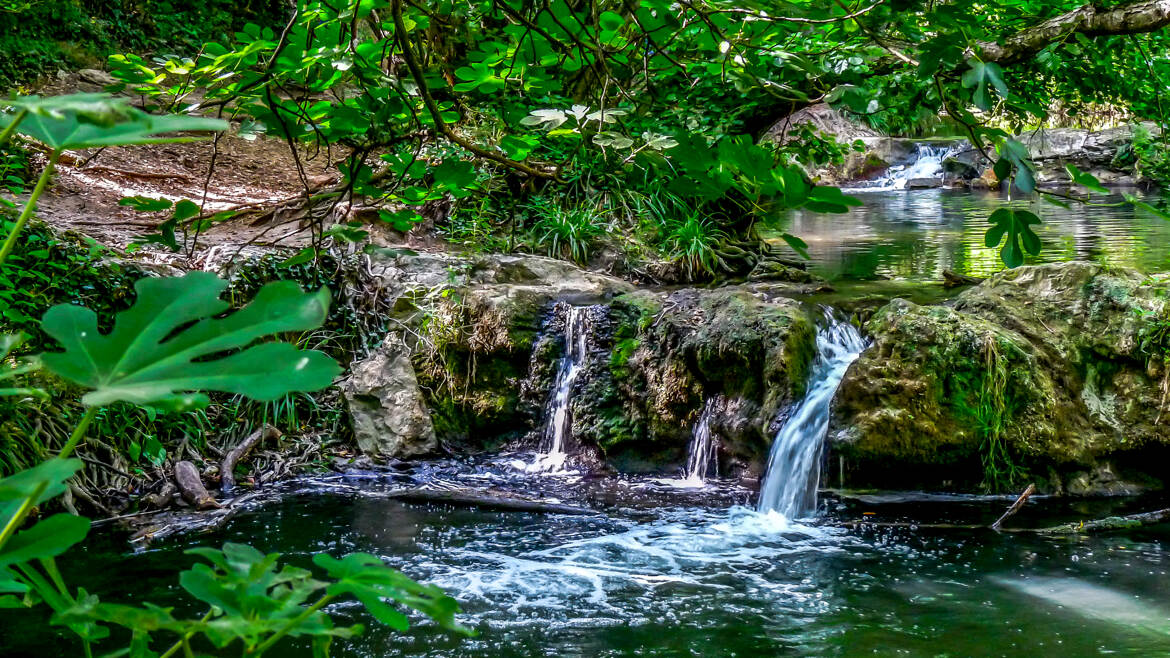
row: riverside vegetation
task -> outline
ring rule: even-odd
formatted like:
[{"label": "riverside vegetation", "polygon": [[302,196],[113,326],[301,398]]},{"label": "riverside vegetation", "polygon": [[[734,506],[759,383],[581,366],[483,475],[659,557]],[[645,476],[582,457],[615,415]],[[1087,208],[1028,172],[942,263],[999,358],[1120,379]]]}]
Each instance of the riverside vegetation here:
[{"label": "riverside vegetation", "polygon": [[[1097,122],[1136,126],[1107,162],[1137,183],[1168,183],[1163,107],[1170,8],[1153,1],[1083,5],[1062,0],[1022,3],[629,1],[426,3],[390,0],[209,3],[196,10],[164,2],[0,1],[4,58],[0,78],[24,92],[53,82],[56,67],[100,66],[100,93],[14,94],[1,104],[0,171],[10,194],[0,255],[0,362],[0,608],[44,610],[43,621],[71,632],[84,655],[168,656],[218,652],[273,656],[293,645],[323,656],[364,629],[335,623],[328,606],[349,598],[389,629],[405,630],[412,610],[454,635],[467,635],[452,596],[390,568],[375,554],[317,555],[308,570],[241,543],[190,550],[202,562],[179,575],[179,586],[206,610],[192,616],[168,606],[102,601],[59,569],[91,529],[81,510],[110,517],[144,511],[186,467],[211,455],[272,423],[298,435],[282,448],[301,469],[323,470],[359,451],[380,461],[449,451],[474,453],[525,444],[543,421],[559,367],[581,368],[564,401],[568,447],[583,464],[629,473],[658,473],[683,461],[699,410],[718,438],[714,471],[761,479],[773,439],[820,369],[820,312],[806,304],[832,287],[808,267],[816,242],[792,226],[793,217],[855,213],[867,198],[827,184],[821,173],[857,160],[881,168],[867,141],[786,120],[826,104],[861,130],[914,137],[949,132],[966,143],[968,176],[1000,187],[1007,199],[979,218],[998,273],[941,305],[882,296],[839,304],[869,338],[856,363],[842,363],[835,407],[819,432],[840,462],[839,485],[1017,491],[1033,481],[1050,494],[1157,488],[1170,439],[1163,425],[1170,374],[1166,278],[1104,263],[1040,264],[1046,216],[1074,206],[1170,219],[1160,197],[1110,187],[1071,157],[1052,176],[1033,135]],[[125,146],[158,149],[198,139],[210,148],[202,194],[128,195],[118,203],[151,225],[115,246],[56,229],[35,216],[59,172]],[[215,172],[231,165],[234,142],[283,145],[298,192],[218,205],[208,188]],[[215,250],[230,254],[226,279],[190,266]],[[298,236],[292,245],[242,253],[282,226]],[[159,262],[194,271],[158,275]]]}]

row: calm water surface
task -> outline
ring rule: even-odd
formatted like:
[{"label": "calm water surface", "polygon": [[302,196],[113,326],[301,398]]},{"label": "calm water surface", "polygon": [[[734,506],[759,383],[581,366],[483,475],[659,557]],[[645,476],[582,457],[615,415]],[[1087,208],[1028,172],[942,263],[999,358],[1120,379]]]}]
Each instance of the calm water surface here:
[{"label": "calm water surface", "polygon": [[[828,502],[820,519],[794,523],[732,504],[750,495],[732,485],[702,490],[669,490],[641,480],[583,481],[573,477],[521,476],[498,469],[460,466],[449,478],[494,484],[586,504],[597,513],[579,516],[488,511],[435,505],[410,505],[379,497],[390,485],[377,479],[322,485],[236,520],[213,536],[186,537],[131,555],[114,539],[94,539],[70,579],[108,597],[169,604],[183,600],[175,584],[175,572],[191,563],[181,550],[197,543],[249,542],[306,566],[313,553],[374,552],[415,578],[440,584],[463,603],[463,622],[478,629],[478,637],[456,640],[421,621],[405,636],[391,633],[348,604],[330,608],[341,621],[367,623],[366,636],[336,648],[336,655],[371,657],[415,655],[454,657],[568,656],[1170,656],[1170,527],[1092,538],[1052,538],[981,531],[910,529],[846,529],[838,523],[874,511],[873,520],[920,519],[987,523],[1006,507],[1006,501],[884,504]],[[23,625],[19,615],[0,618],[0,656],[69,655],[62,646]],[[1017,525],[1036,526],[1102,514],[1087,503],[1037,501],[1020,516]]]},{"label": "calm water surface", "polygon": [[[1003,268],[996,249],[986,247],[983,240],[991,211],[1010,203],[1002,193],[936,189],[928,190],[873,192],[851,192],[865,204],[839,216],[798,211],[791,213],[786,230],[808,242],[814,272],[831,280],[885,278],[938,281],[946,269],[976,276],[987,276]],[[1044,202],[1033,203],[1014,201],[1011,205],[1032,210],[1044,220],[1037,232],[1044,248],[1038,257],[1029,257],[1029,264],[1075,260],[1087,260],[1132,267],[1147,272],[1170,270],[1170,222],[1128,206],[1106,207],[1072,204],[1066,209]],[[1121,196],[1111,196],[1103,202],[1120,201]]]}]

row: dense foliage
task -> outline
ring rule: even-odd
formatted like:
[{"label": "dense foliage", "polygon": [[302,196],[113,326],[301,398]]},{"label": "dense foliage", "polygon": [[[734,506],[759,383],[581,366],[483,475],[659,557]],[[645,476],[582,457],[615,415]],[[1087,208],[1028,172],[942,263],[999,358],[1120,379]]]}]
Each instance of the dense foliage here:
[{"label": "dense foliage", "polygon": [[[360,634],[362,626],[337,627],[323,608],[335,598],[354,598],[380,622],[403,631],[409,619],[386,601],[422,612],[447,629],[466,632],[453,620],[458,605],[436,587],[419,585],[370,554],[351,554],[340,559],[321,553],[312,561],[325,575],[290,566],[278,567],[279,554],[265,554],[248,546],[226,543],[222,549],[198,548],[189,551],[208,561],[180,574],[181,588],[209,608],[201,618],[186,619],[160,606],[104,602],[82,587],[70,588],[55,561],[87,536],[90,520],[75,514],[42,515],[43,506],[74,488],[69,483],[85,464],[74,455],[103,409],[118,404],[142,408],[152,415],[204,409],[211,403],[207,392],[229,393],[263,402],[328,387],[341,370],[328,354],[265,338],[316,329],[326,321],[332,296],[325,287],[311,293],[286,280],[263,285],[249,304],[224,316],[232,305],[220,297],[229,285],[211,273],[193,272],[181,277],[140,277],[135,283],[134,302],[112,321],[79,304],[58,304],[45,311],[39,327],[59,348],[28,359],[9,359],[24,337],[0,335],[0,398],[16,399],[18,405],[52,397],[28,378],[41,369],[57,378],[50,381],[63,391],[80,390],[84,411],[66,442],[52,455],[33,452],[40,463],[16,465],[16,472],[0,480],[0,609],[48,607],[51,624],[66,627],[79,641],[86,656],[114,642],[126,642],[125,656],[194,655],[195,647],[238,648],[242,655],[261,656],[288,638],[309,638],[315,656],[328,656],[331,641]],[[152,117],[104,95],[76,95],[44,99],[31,97],[11,102],[15,113],[5,118],[4,139],[19,133],[51,149],[47,165],[0,247],[0,268],[13,252],[58,158],[66,148],[107,147],[183,140],[163,133],[223,129],[222,121],[178,116]]]},{"label": "dense foliage", "polygon": [[[278,278],[328,257],[328,246],[365,240],[372,221],[402,232],[424,229],[469,248],[533,250],[584,263],[614,249],[635,272],[648,261],[668,261],[675,270],[655,277],[690,280],[798,261],[807,245],[785,230],[785,210],[842,213],[861,202],[810,178],[814,167],[842,161],[854,147],[802,125],[777,138],[777,122],[819,102],[889,133],[958,130],[982,153],[979,165],[1016,195],[1090,204],[1104,189],[1092,175],[1069,167],[1073,191],[1040,191],[1020,132],[1042,124],[1098,123],[1102,108],[1122,119],[1164,122],[1162,92],[1170,75],[1165,31],[1170,9],[1156,1],[1083,5],[1066,0],[926,2],[915,0],[764,2],[713,0],[487,0],[472,2],[387,0],[175,3],[162,1],[0,0],[0,82],[9,84],[106,56],[121,100],[104,94],[13,98],[0,116],[0,144],[17,134],[43,152],[43,164],[18,147],[0,150],[0,174],[7,189],[31,197],[13,208],[0,252],[0,297],[5,325],[32,330],[32,343],[7,335],[2,344],[4,409],[40,409],[38,400],[70,398],[53,412],[74,426],[55,441],[0,450],[0,607],[48,607],[52,622],[72,630],[88,653],[121,627],[131,656],[194,654],[194,645],[261,655],[288,637],[307,637],[318,654],[361,629],[335,627],[323,608],[339,596],[356,599],[379,621],[401,629],[406,620],[391,600],[457,630],[454,601],[389,569],[373,556],[316,557],[317,573],[276,564],[278,557],[237,545],[195,551],[207,562],[183,573],[179,584],[209,611],[199,619],[183,619],[160,607],[109,604],[64,582],[54,560],[85,537],[90,521],[76,515],[42,513],[83,467],[75,452],[84,440],[167,418],[209,419],[210,394],[270,404],[328,387],[340,370],[332,358],[302,341],[330,318],[330,291],[305,292],[292,281],[245,281],[250,305],[223,299],[229,284],[208,273],[157,279],[107,269],[122,290],[133,279],[133,299],[65,285],[96,278],[98,247],[63,246],[58,238],[30,227],[35,206],[64,151],[173,141],[177,132],[235,130],[284,140],[296,158],[309,145],[338,164],[340,185],[315,189],[302,168],[304,214],[314,245],[278,263]],[[1039,250],[1040,206],[991,213],[985,241],[1013,268]],[[171,213],[142,243],[180,250],[231,212],[205,216],[192,201],[127,200],[127,205]],[[988,470],[1015,477],[998,442],[1005,409],[1001,387],[989,380],[978,413],[988,440]],[[1154,179],[1170,179],[1161,132],[1141,132],[1126,156]],[[155,434],[110,448],[158,463],[167,453]],[[334,212],[357,203],[370,213]]]},{"label": "dense foliage", "polygon": [[[1026,195],[1036,191],[1028,150],[1011,132],[1091,111],[1100,104],[1123,107],[1126,116],[1161,120],[1159,93],[1169,73],[1163,60],[1165,10],[1154,2],[1110,10],[1065,2],[845,3],[621,2],[555,2],[411,3],[400,0],[373,0],[341,4],[301,0],[284,25],[250,25],[229,41],[208,43],[197,56],[151,59],[129,54],[112,57],[110,67],[128,90],[154,98],[159,108],[182,106],[248,120],[245,129],[338,150],[343,186],[314,196],[314,202],[334,204],[362,196],[379,208],[381,219],[399,229],[434,218],[428,205],[452,198],[455,210],[437,221],[451,240],[512,249],[525,240],[535,248],[581,261],[604,233],[622,234],[618,249],[649,248],[676,258],[690,270],[743,272],[774,252],[758,229],[783,222],[783,209],[841,212],[856,201],[808,181],[807,167],[841,159],[844,148],[806,128],[781,145],[765,137],[775,122],[812,103],[827,102],[891,131],[909,131],[924,122],[945,120],[969,137],[998,176]],[[1014,266],[1020,247],[1004,246],[1005,261]],[[800,238],[782,233],[790,248],[802,251]]]},{"label": "dense foliage", "polygon": [[29,84],[40,76],[55,74],[60,69],[100,66],[106,56],[122,50],[176,52],[196,52],[208,39],[219,39],[250,22],[269,22],[278,19],[286,5],[278,0],[213,0],[206,2],[174,2],[170,0],[1,0],[0,6],[0,85]]}]

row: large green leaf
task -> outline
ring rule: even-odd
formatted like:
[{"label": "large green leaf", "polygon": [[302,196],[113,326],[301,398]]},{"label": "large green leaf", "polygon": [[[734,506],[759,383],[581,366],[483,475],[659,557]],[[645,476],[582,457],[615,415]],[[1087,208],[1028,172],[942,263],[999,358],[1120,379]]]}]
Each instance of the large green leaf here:
[{"label": "large green leaf", "polygon": [[72,114],[82,121],[104,126],[109,126],[126,119],[128,115],[129,99],[116,97],[103,93],[80,93],[74,94],[44,97],[34,95],[18,97],[10,100],[0,101],[0,106],[20,112],[57,118],[62,118],[68,114]]},{"label": "large green leaf", "polygon": [[1000,180],[1004,180],[1014,170],[1013,180],[1016,187],[1027,194],[1035,190],[1035,177],[1033,172],[1028,149],[1023,143],[1015,139],[1008,138],[1003,140],[998,149],[1001,153],[1001,158],[995,165],[995,173]]},{"label": "large green leaf", "polygon": [[0,480],[0,527],[6,526],[22,507],[25,499],[32,499],[32,505],[38,505],[65,492],[65,482],[82,468],[82,461],[75,459],[50,459],[32,468],[21,471]]},{"label": "large green leaf", "polygon": [[74,475],[82,466],[82,461],[75,459],[51,459],[43,462],[32,468],[18,472],[0,480],[0,504],[6,501],[20,500],[33,496],[35,492],[43,486],[42,495],[32,502],[38,504],[64,492],[64,482]]},{"label": "large green leaf", "polygon": [[76,305],[58,305],[47,311],[41,324],[46,333],[62,343],[66,351],[40,355],[45,368],[64,378],[92,390],[82,398],[87,405],[97,406],[122,401],[168,409],[188,409],[206,405],[209,399],[200,391],[217,391],[239,394],[258,400],[273,400],[291,392],[311,392],[326,387],[340,371],[336,363],[324,353],[300,350],[286,343],[264,343],[248,347],[257,339],[275,334],[313,330],[325,322],[330,296],[325,288],[315,293],[303,293],[295,283],[285,281],[266,284],[250,305],[223,318],[216,318],[230,307],[220,296],[228,284],[210,273],[192,272],[180,278],[145,278],[136,283],[137,300],[133,307],[117,316],[113,331],[106,335],[99,333],[95,312]]},{"label": "large green leaf", "polygon": [[65,514],[56,514],[18,533],[0,549],[0,568],[36,559],[44,559],[60,555],[73,545],[84,539],[90,528],[90,521],[86,518]]},{"label": "large green leaf", "polygon": [[1101,185],[1098,179],[1090,173],[1080,171],[1075,165],[1069,163],[1064,166],[1072,182],[1092,192],[1096,192],[1100,194],[1109,194],[1109,190]]},{"label": "large green leaf", "polygon": [[1001,252],[1001,258],[1008,267],[1014,268],[1024,263],[1024,251],[1032,255],[1040,254],[1041,242],[1031,227],[1041,223],[1039,217],[1029,211],[1001,208],[990,214],[989,221],[993,226],[985,233],[985,245],[990,248],[997,246],[1007,237]]},{"label": "large green leaf", "polygon": [[991,109],[992,102],[988,86],[994,87],[1005,100],[1008,96],[1008,89],[1004,81],[1002,68],[997,64],[972,61],[970,69],[964,73],[961,80],[964,87],[974,88],[973,101],[980,109],[986,111]]},{"label": "large green leaf", "polygon": [[[25,99],[9,101],[8,105],[28,112],[16,129],[21,134],[38,141],[56,151],[72,149],[186,141],[193,138],[163,134],[190,131],[222,131],[228,129],[227,121],[182,115],[155,116],[99,94],[69,97],[57,101],[50,99]],[[0,129],[17,119],[20,115],[0,115]]]},{"label": "large green leaf", "polygon": [[314,556],[313,561],[317,566],[322,567],[335,582],[327,588],[330,595],[350,594],[358,599],[372,615],[382,623],[401,631],[408,627],[408,620],[404,614],[385,603],[383,599],[389,599],[427,615],[446,629],[467,634],[472,633],[455,620],[455,615],[459,610],[458,603],[436,586],[420,584],[400,572],[385,565],[379,557],[363,553],[352,553],[340,559],[322,553]]},{"label": "large green leaf", "polygon": [[211,564],[198,563],[180,575],[180,584],[189,594],[218,610],[202,631],[216,647],[223,647],[238,639],[253,647],[265,637],[295,621],[288,635],[295,636],[351,636],[356,629],[334,627],[328,615],[319,610],[310,612],[305,602],[324,587],[326,583],[314,579],[310,571],[290,566],[278,567],[279,554],[265,554],[247,545],[228,543],[221,550],[206,548],[191,549],[187,552],[207,559]]}]

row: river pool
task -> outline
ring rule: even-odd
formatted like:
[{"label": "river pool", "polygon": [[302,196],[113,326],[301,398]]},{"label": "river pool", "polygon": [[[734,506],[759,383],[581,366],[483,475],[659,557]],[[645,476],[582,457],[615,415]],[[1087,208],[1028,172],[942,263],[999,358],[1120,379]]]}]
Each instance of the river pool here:
[{"label": "river pool", "polygon": [[[789,213],[786,230],[808,242],[813,272],[830,280],[860,280],[887,278],[940,282],[944,269],[975,276],[987,276],[1004,268],[996,248],[985,247],[984,238],[991,212],[1006,205],[1030,209],[1044,221],[1037,231],[1043,246],[1040,256],[1027,258],[1029,264],[1078,260],[1089,260],[1151,272],[1170,271],[1170,222],[1128,205],[1087,205],[1072,203],[1066,209],[1046,202],[1009,201],[1004,193],[941,189],[904,191],[855,191],[850,193],[865,203],[844,214],[822,214],[800,211]],[[1101,199],[1102,203],[1117,204],[1120,194]]]},{"label": "river pool", "polygon": [[[137,553],[128,553],[123,539],[99,536],[88,543],[82,565],[75,564],[69,579],[107,597],[168,604],[198,615],[177,590],[176,572],[192,562],[181,550],[192,545],[238,541],[285,553],[291,562],[306,565],[314,552],[371,551],[415,578],[441,585],[463,603],[462,621],[479,632],[475,638],[457,639],[420,620],[407,634],[394,634],[351,605],[330,608],[339,621],[363,621],[369,630],[359,640],[335,645],[335,655],[373,657],[416,655],[452,657],[571,656],[1170,656],[1170,526],[1103,536],[1051,538],[1030,534],[957,529],[846,527],[850,520],[988,523],[1011,501],[956,497],[826,497],[818,517],[794,522],[744,506],[754,494],[730,482],[699,489],[676,489],[641,479],[524,474],[497,460],[418,464],[411,475],[432,485],[477,483],[587,506],[592,512],[580,515],[493,511],[436,504],[405,504],[384,496],[400,484],[376,474],[296,483],[281,501],[238,517],[216,533],[167,541]],[[1039,527],[1120,509],[1149,507],[1146,501],[1067,501],[1039,498],[1012,521],[1015,527]],[[7,615],[0,625],[0,655],[71,655],[40,631],[26,635],[19,615]]]}]

